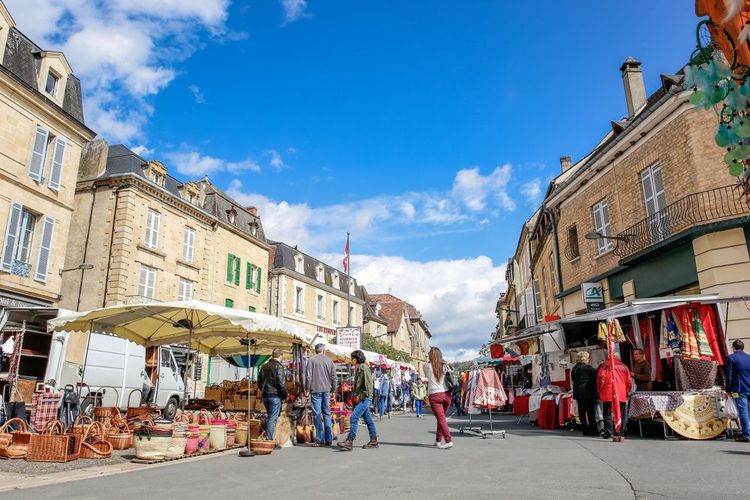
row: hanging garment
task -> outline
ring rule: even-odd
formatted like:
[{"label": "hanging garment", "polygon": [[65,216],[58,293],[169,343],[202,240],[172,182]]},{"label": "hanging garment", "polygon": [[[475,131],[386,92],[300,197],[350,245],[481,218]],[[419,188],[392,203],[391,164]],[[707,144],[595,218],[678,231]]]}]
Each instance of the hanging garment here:
[{"label": "hanging garment", "polygon": [[651,369],[651,381],[663,381],[663,372],[661,360],[659,359],[658,346],[655,336],[655,332],[652,317],[647,317],[639,321],[639,325],[644,347],[644,354],[650,365]]},{"label": "hanging garment", "polygon": [[677,323],[678,327],[681,332],[683,339],[682,353],[683,357],[692,358],[699,358],[700,355],[698,345],[697,338],[693,329],[693,324],[691,315],[689,310],[685,308],[675,308],[674,312],[677,317]]},{"label": "hanging garment", "polygon": [[724,366],[724,355],[720,345],[716,326],[717,324],[714,306],[712,305],[703,304],[698,307],[698,310],[703,328],[714,359],[719,365]]},{"label": "hanging garment", "polygon": [[698,359],[690,359],[684,358],[675,358],[675,374],[676,390],[681,391],[704,389],[708,389],[713,386],[716,379],[718,364],[714,361],[709,361]]},{"label": "hanging garment", "polygon": [[698,348],[700,357],[706,357],[712,359],[714,356],[701,320],[697,307],[692,313],[693,319],[692,323],[693,329],[696,335]]},{"label": "hanging garment", "polygon": [[484,368],[478,374],[478,381],[476,393],[473,401],[474,405],[480,408],[495,409],[505,405],[507,397],[496,371],[492,368]]},{"label": "hanging garment", "polygon": [[661,323],[660,346],[660,357],[663,358],[670,357],[666,355],[666,349],[669,348],[675,356],[681,355],[682,349],[682,338],[673,314],[671,310],[667,309],[662,311]]},{"label": "hanging garment", "polygon": [[468,414],[473,415],[477,415],[481,414],[481,411],[474,403],[476,399],[477,392],[479,379],[479,370],[473,370],[471,373],[471,390],[469,402],[468,406],[466,410]]}]

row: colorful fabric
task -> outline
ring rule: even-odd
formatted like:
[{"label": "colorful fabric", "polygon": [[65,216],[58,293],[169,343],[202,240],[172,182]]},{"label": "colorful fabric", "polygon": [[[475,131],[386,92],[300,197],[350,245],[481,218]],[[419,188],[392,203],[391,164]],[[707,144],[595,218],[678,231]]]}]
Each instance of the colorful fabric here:
[{"label": "colorful fabric", "polygon": [[725,363],[724,354],[719,342],[716,324],[717,326],[715,310],[713,305],[699,305],[698,310],[700,317],[714,360],[716,360],[719,365],[723,366]]},{"label": "colorful fabric", "polygon": [[688,308],[674,311],[678,318],[678,327],[682,333],[683,341],[683,357],[690,358],[700,358],[700,353],[697,338],[693,326],[692,316]]},{"label": "colorful fabric", "polygon": [[504,406],[507,401],[507,397],[501,382],[496,371],[492,368],[484,368],[479,373],[477,390],[473,402],[476,407],[494,409]]},{"label": "colorful fabric", "polygon": [[49,422],[58,418],[58,412],[62,395],[61,393],[45,392],[35,392],[32,397],[32,407],[30,419],[30,423],[32,428],[40,432],[44,429]]},{"label": "colorful fabric", "polygon": [[681,392],[671,391],[653,391],[651,392],[636,392],[631,396],[629,414],[630,417],[638,417],[648,414],[652,417],[658,412],[663,411],[673,411],[683,403],[683,397]]},{"label": "colorful fabric", "polygon": [[513,405],[514,411],[514,415],[521,416],[528,415],[529,411],[529,405],[530,395],[522,395],[516,397]]},{"label": "colorful fabric", "polygon": [[[627,340],[620,324],[617,319],[611,320],[612,332],[612,342],[621,343],[626,342]],[[598,326],[598,339],[602,341],[606,341],[608,337],[608,326],[606,322],[600,322]]]},{"label": "colorful fabric", "polygon": [[694,309],[692,314],[693,316],[692,326],[696,336],[699,355],[703,357],[713,358],[714,356],[706,335],[700,316],[698,309]]},{"label": "colorful fabric", "polygon": [[538,425],[539,429],[556,429],[558,426],[557,416],[558,408],[554,397],[550,397],[541,399],[538,420]]},{"label": "colorful fabric", "polygon": [[651,370],[651,381],[663,381],[663,370],[661,361],[659,357],[658,346],[652,318],[647,317],[639,321],[639,325],[643,342],[644,355],[650,366]]},{"label": "colorful fabric", "polygon": [[717,362],[698,359],[692,359],[691,358],[676,358],[675,367],[675,375],[676,387],[678,391],[682,391],[704,389],[710,389],[714,384],[716,378],[718,366]]},{"label": "colorful fabric", "polygon": [[661,323],[660,348],[671,348],[675,356],[680,355],[682,351],[682,345],[683,343],[681,334],[671,310],[662,310]]}]

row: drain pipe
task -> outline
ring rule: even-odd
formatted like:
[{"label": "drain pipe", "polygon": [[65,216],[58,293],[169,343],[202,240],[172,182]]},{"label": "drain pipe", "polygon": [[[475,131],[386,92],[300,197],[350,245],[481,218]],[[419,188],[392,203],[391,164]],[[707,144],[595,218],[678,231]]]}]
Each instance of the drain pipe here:
[{"label": "drain pipe", "polygon": [[115,229],[119,199],[119,194],[120,190],[129,187],[129,185],[115,187],[115,201],[113,213],[113,218],[111,228],[110,244],[109,245],[106,271],[103,296],[102,307],[106,307],[109,279],[111,264],[112,251]]},{"label": "drain pipe", "polygon": [[[84,246],[84,250],[82,262],[87,262],[87,255],[90,236],[91,229],[91,225],[95,203],[97,190],[97,186],[92,184],[92,200],[88,220],[88,224]],[[81,273],[78,293],[76,307],[76,311],[80,311],[80,306],[84,279],[84,275],[86,270],[82,268]]]}]

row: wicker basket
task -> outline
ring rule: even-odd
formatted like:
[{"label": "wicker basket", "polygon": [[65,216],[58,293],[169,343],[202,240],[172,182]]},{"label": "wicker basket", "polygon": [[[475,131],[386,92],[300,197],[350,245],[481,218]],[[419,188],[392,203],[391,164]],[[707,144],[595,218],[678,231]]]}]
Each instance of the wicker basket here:
[{"label": "wicker basket", "polygon": [[171,431],[154,431],[150,425],[144,425],[139,432],[134,437],[134,445],[136,457],[141,460],[161,460],[167,457],[170,451],[170,447],[172,443],[172,438]]},{"label": "wicker basket", "polygon": [[261,422],[259,419],[249,419],[247,423],[248,429],[249,439],[256,439],[260,436]]},{"label": "wicker basket", "polygon": [[[14,418],[7,421],[0,429],[0,458],[13,459],[25,458],[27,455],[29,442],[31,434],[28,430],[26,422],[19,418]],[[18,424],[19,430],[14,430],[10,429],[10,424]]]},{"label": "wicker basket", "polygon": [[50,422],[41,434],[32,434],[30,438],[26,460],[34,462],[58,462],[62,463],[74,460],[79,457],[81,448],[82,436],[77,434],[66,434],[63,422],[59,420],[55,420]]},{"label": "wicker basket", "polygon": [[106,433],[106,440],[110,442],[115,450],[126,450],[133,447],[133,435],[126,421],[120,421],[116,420],[105,425]]},{"label": "wicker basket", "polygon": [[106,459],[112,456],[113,447],[111,443],[105,439],[106,431],[103,425],[99,422],[94,422],[86,428],[85,432],[82,437],[81,449],[79,458],[84,459]]},{"label": "wicker basket", "polygon": [[265,432],[263,432],[258,439],[250,439],[250,449],[258,455],[270,455],[273,451],[275,447],[275,442],[266,438]]},{"label": "wicker basket", "polygon": [[83,415],[76,418],[71,426],[70,432],[74,434],[79,434],[83,435],[88,428],[94,421],[89,416]]}]

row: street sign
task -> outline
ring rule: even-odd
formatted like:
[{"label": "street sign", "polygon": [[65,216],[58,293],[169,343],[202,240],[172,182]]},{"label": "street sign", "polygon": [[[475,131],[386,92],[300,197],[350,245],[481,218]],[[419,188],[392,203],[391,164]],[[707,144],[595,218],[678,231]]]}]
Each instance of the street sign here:
[{"label": "street sign", "polygon": [[605,309],[603,286],[598,283],[583,283],[581,286],[583,296],[583,300],[586,305],[587,312],[595,312]]},{"label": "street sign", "polygon": [[354,349],[360,349],[361,335],[361,328],[359,327],[336,328],[336,344]]}]

